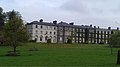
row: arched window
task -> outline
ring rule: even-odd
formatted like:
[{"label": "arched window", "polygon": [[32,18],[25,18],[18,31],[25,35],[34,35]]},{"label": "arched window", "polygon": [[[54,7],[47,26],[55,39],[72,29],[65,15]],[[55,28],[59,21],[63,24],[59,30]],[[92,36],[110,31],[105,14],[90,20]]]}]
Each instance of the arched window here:
[{"label": "arched window", "polygon": [[43,37],[41,34],[40,39],[41,42],[43,38]]},{"label": "arched window", "polygon": [[56,43],[57,39],[56,40],[56,36],[53,37],[53,42]]},{"label": "arched window", "polygon": [[35,41],[37,41],[38,37],[38,35],[35,35]]},{"label": "arched window", "polygon": [[45,38],[46,42],[48,40],[48,36],[46,36]]},{"label": "arched window", "polygon": [[54,39],[56,39],[56,36],[54,36]]},{"label": "arched window", "polygon": [[52,36],[50,36],[50,39],[52,39]]}]

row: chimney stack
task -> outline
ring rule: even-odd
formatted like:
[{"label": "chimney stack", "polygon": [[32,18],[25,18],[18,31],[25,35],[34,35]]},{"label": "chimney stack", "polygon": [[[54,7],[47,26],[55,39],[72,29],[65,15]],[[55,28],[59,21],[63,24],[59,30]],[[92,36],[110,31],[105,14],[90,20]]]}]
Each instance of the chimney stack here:
[{"label": "chimney stack", "polygon": [[109,30],[111,30],[111,27],[108,27]]},{"label": "chimney stack", "polygon": [[100,28],[98,25],[98,30]]},{"label": "chimney stack", "polygon": [[43,19],[40,19],[40,22],[43,22]]},{"label": "chimney stack", "polygon": [[54,22],[53,20],[53,24],[57,24],[57,23],[56,19]]},{"label": "chimney stack", "polygon": [[119,27],[117,27],[117,30],[119,30]]},{"label": "chimney stack", "polygon": [[93,27],[96,28],[96,26]]},{"label": "chimney stack", "polygon": [[73,25],[74,25],[74,22],[72,22],[68,24]]},{"label": "chimney stack", "polygon": [[92,27],[92,24],[90,24],[90,27]]}]

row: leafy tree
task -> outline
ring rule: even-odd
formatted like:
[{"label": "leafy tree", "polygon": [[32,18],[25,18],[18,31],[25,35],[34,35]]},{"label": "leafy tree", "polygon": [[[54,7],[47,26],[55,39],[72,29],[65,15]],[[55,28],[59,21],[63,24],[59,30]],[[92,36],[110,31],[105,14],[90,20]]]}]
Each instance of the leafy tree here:
[{"label": "leafy tree", "polygon": [[113,47],[120,47],[120,31],[117,31],[113,33],[110,38],[110,46]]},{"label": "leafy tree", "polygon": [[24,24],[23,25],[23,21],[21,15],[20,16],[19,12],[13,10],[11,11],[10,11],[6,13],[7,19],[4,30],[5,32],[5,36],[7,40],[6,44],[11,45],[9,46],[13,47],[13,53],[14,51],[13,55],[16,55],[16,50],[17,46],[19,46],[23,43],[27,42],[28,41],[28,37],[26,28]]},{"label": "leafy tree", "polygon": [[[2,8],[0,6],[0,28],[2,28],[2,27],[4,24],[5,19],[5,15]],[[0,30],[1,30],[2,29],[0,29]]]},{"label": "leafy tree", "polygon": [[3,28],[5,19],[5,15],[2,8],[0,6],[0,45],[3,44],[3,43],[5,40],[3,33]]}]

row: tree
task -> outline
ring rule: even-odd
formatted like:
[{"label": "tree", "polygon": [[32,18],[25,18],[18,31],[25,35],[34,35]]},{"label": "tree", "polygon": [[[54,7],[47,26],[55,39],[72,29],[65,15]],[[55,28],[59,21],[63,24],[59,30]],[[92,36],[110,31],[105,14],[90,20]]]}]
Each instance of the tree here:
[{"label": "tree", "polygon": [[2,8],[0,6],[0,45],[3,44],[3,43],[5,40],[3,33],[3,28],[5,19],[5,15]]},{"label": "tree", "polygon": [[120,47],[120,31],[117,31],[113,33],[110,38],[110,46],[113,47]]},{"label": "tree", "polygon": [[4,24],[5,19],[5,15],[2,8],[0,6],[0,31],[1,29]]},{"label": "tree", "polygon": [[5,36],[7,40],[6,44],[11,45],[9,46],[13,47],[13,53],[14,51],[13,55],[17,55],[16,54],[17,49],[16,51],[17,46],[19,46],[23,43],[27,42],[28,40],[28,36],[26,28],[24,24],[23,25],[23,21],[21,15],[20,16],[19,12],[13,10],[6,13],[7,18],[5,19],[7,19],[6,22],[4,29]]}]

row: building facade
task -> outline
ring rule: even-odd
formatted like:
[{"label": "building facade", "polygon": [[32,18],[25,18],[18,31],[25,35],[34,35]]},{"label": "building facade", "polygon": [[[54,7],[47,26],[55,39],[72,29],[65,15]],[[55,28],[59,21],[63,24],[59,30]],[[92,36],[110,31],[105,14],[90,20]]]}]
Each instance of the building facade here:
[{"label": "building facade", "polygon": [[30,23],[28,23],[26,24],[28,32],[30,36],[30,40],[35,40],[37,42],[41,42],[45,43],[49,40],[48,39],[53,43],[68,43],[69,39],[70,41],[71,39],[72,43],[85,43],[100,44],[108,44],[109,42],[110,35],[114,32],[112,31],[119,30],[119,28],[113,30],[113,29],[110,28],[112,27],[108,27],[108,29],[105,29],[94,26],[94,28],[91,24],[90,26],[84,25],[74,25],[74,23],[69,23],[69,24],[65,22],[63,22],[57,23],[57,21],[53,21],[52,23],[45,22],[41,19],[40,21],[34,21]]}]

